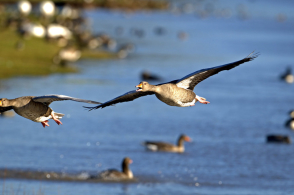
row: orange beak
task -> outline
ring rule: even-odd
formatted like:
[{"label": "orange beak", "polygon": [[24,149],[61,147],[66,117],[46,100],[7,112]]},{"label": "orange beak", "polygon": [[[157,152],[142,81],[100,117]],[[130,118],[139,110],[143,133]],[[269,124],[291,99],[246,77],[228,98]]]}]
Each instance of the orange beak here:
[{"label": "orange beak", "polygon": [[190,142],[191,142],[191,138],[187,136],[185,137],[185,141]]},{"label": "orange beak", "polygon": [[2,106],[2,101],[0,99],[0,106]]},{"label": "orange beak", "polygon": [[141,83],[135,87],[139,88],[135,91],[141,91],[142,89],[142,83]]}]

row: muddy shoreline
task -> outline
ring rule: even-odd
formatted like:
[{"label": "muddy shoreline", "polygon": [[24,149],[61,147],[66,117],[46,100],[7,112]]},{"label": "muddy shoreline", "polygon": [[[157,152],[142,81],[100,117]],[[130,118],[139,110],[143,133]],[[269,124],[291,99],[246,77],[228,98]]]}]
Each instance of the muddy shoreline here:
[{"label": "muddy shoreline", "polygon": [[[118,180],[106,180],[99,178],[95,177],[93,173],[93,175],[86,173],[71,174],[58,172],[48,171],[23,170],[11,169],[0,169],[0,178],[3,179],[18,179],[35,180],[56,181],[78,182],[90,182],[94,183],[109,182],[114,182],[133,183],[138,182],[138,179]],[[87,176],[84,175],[87,174]]]}]

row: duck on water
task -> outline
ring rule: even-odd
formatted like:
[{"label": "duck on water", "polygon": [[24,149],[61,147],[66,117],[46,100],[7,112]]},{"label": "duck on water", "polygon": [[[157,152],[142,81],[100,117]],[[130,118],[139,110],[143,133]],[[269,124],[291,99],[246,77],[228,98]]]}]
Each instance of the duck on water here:
[{"label": "duck on water", "polygon": [[182,153],[185,151],[184,144],[185,140],[187,142],[191,142],[191,138],[183,134],[179,136],[177,143],[177,145],[172,144],[164,142],[152,141],[146,141],[142,144],[146,147],[146,149],[153,151],[157,151],[170,152]]}]

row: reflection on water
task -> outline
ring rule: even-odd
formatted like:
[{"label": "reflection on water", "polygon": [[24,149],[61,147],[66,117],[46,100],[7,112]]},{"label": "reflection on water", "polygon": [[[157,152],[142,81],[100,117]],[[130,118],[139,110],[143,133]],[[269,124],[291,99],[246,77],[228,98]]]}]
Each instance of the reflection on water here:
[{"label": "reflection on water", "polygon": [[[180,78],[196,70],[232,62],[243,58],[254,50],[262,52],[258,58],[235,69],[223,72],[202,82],[195,88],[195,92],[212,103],[186,108],[169,107],[153,97],[143,97],[131,102],[119,104],[106,108],[89,112],[83,109],[83,103],[65,102],[55,102],[50,106],[58,113],[60,109],[66,116],[61,127],[54,124],[43,130],[40,125],[18,116],[7,118],[1,117],[0,156],[0,165],[1,169],[50,170],[55,172],[76,173],[85,171],[96,173],[109,168],[116,168],[124,156],[130,156],[134,161],[131,168],[135,176],[139,178],[139,182],[130,184],[112,183],[90,183],[30,181],[7,179],[1,181],[16,188],[21,184],[22,188],[38,190],[40,185],[45,194],[137,194],[272,194],[289,193],[293,191],[294,176],[288,173],[292,172],[293,156],[293,144],[266,144],[266,135],[271,134],[284,134],[293,139],[293,132],[285,128],[284,124],[288,117],[289,110],[293,109],[293,86],[279,80],[279,76],[293,60],[293,18],[289,17],[282,23],[269,16],[259,17],[254,15],[245,21],[234,18],[229,19],[210,17],[202,20],[192,15],[174,15],[170,13],[136,13],[123,17],[121,13],[104,11],[98,12],[91,11],[87,13],[93,20],[93,30],[104,31],[126,42],[134,42],[137,46],[135,52],[127,58],[101,61],[85,60],[77,62],[82,73],[32,78],[18,78],[1,81],[1,97],[11,98],[28,95],[61,94],[104,102],[133,89],[141,80],[140,76],[143,70],[147,70],[163,78],[163,82]],[[175,137],[183,133],[192,137],[193,143],[187,144],[185,153],[178,154],[147,152],[141,144],[144,140],[160,140],[174,143]],[[124,32],[129,32],[131,28],[144,29],[145,35],[141,39],[128,34],[116,35],[115,29],[123,24]],[[184,42],[177,38],[178,31],[185,31],[189,36]],[[159,26],[167,30],[160,36],[154,34],[154,29]],[[272,10],[277,6],[268,2],[264,10]]]}]

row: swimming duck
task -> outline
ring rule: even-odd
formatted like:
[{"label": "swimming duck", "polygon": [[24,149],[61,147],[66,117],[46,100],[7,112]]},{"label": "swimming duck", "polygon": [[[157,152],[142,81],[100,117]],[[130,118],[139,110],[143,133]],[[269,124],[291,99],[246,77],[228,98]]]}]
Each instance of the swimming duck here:
[{"label": "swimming duck", "polygon": [[294,76],[293,76],[291,67],[287,67],[286,71],[280,76],[280,79],[285,81],[286,82],[290,84],[294,82]]},{"label": "swimming duck", "polygon": [[64,114],[54,112],[49,106],[52,102],[57,101],[69,100],[93,104],[101,104],[101,103],[89,100],[86,100],[67,96],[63,95],[45,95],[43,96],[27,96],[19,97],[14,99],[10,99],[4,98],[0,99],[0,113],[3,112],[13,109],[17,114],[21,116],[31,120],[35,122],[41,122],[41,123],[43,127],[48,126],[49,126],[48,121],[49,119],[53,119],[58,125],[63,123],[58,119],[63,118]]},{"label": "swimming duck", "polygon": [[129,168],[129,163],[130,165],[133,161],[128,157],[127,157],[123,159],[122,164],[122,172],[115,169],[112,169],[106,170],[102,172],[98,175],[98,179],[99,178],[106,180],[124,180],[133,179],[134,177],[132,172]]},{"label": "swimming duck", "polygon": [[189,142],[191,141],[190,137],[187,136],[183,134],[178,138],[177,145],[174,145],[169,143],[163,142],[150,141],[146,141],[142,144],[146,147],[146,149],[153,151],[157,151],[172,152],[176,152],[180,153],[184,152],[185,148],[184,147],[184,141]]},{"label": "swimming duck", "polygon": [[294,129],[294,110],[291,110],[289,113],[290,117],[291,118],[287,120],[285,124],[285,126],[291,128],[293,131]]},{"label": "swimming duck", "polygon": [[171,106],[186,107],[190,106],[194,106],[197,101],[203,104],[207,104],[211,102],[205,100],[206,99],[197,95],[193,92],[195,86],[199,83],[207,78],[220,72],[224,70],[229,70],[243,63],[248,62],[252,60],[258,56],[258,52],[254,54],[253,52],[243,59],[235,62],[223,65],[205,69],[202,69],[192,73],[178,80],[174,80],[169,82],[156,85],[152,85],[145,81],[136,86],[139,89],[131,91],[124,94],[102,104],[95,107],[84,107],[90,110],[102,108],[115,104],[124,102],[131,101],[140,97],[148,95],[153,95],[155,94],[158,99],[167,104]]},{"label": "swimming duck", "polygon": [[289,136],[285,135],[267,135],[267,143],[285,143],[290,144],[291,142],[291,140]]}]

